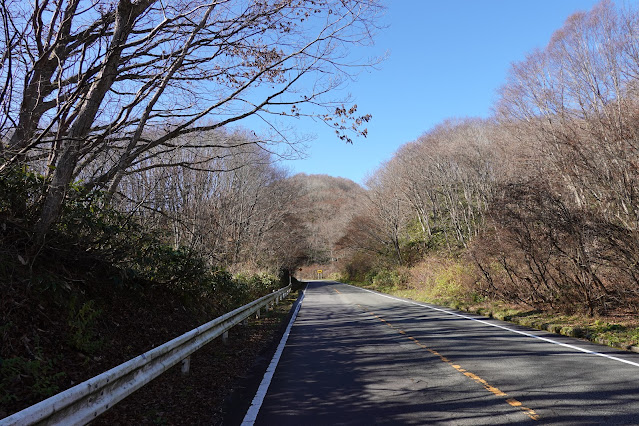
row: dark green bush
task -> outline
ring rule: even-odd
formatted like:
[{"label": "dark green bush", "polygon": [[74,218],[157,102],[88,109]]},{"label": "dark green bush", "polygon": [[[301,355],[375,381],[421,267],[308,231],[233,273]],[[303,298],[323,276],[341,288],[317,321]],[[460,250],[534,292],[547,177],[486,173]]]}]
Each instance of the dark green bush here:
[{"label": "dark green bush", "polygon": [[[18,356],[6,359],[0,358],[0,406],[5,406],[16,400],[21,400],[36,401],[54,395],[59,391],[58,382],[66,374],[59,372],[55,372],[54,360],[30,359]],[[16,389],[20,389],[20,393],[16,393]]]}]

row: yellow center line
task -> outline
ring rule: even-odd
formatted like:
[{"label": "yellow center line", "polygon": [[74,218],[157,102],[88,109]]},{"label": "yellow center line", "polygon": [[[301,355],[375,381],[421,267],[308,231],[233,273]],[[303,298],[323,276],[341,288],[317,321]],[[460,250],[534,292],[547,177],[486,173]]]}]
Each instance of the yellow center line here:
[{"label": "yellow center line", "polygon": [[[378,319],[416,343],[420,347],[425,349],[434,355],[439,357],[441,361],[446,363],[456,370],[463,374],[467,377],[480,384],[487,390],[497,396],[502,397],[508,397],[508,394],[502,391],[498,388],[491,385],[483,379],[475,374],[464,369],[459,365],[454,363],[446,357],[442,355],[438,352],[428,347],[420,342],[415,338],[409,335],[404,331],[394,326],[388,321],[372,312],[368,313]],[[534,420],[539,420],[539,415],[534,410],[526,407],[519,401],[513,398],[506,398],[505,400],[509,405],[522,411],[529,417]]]}]

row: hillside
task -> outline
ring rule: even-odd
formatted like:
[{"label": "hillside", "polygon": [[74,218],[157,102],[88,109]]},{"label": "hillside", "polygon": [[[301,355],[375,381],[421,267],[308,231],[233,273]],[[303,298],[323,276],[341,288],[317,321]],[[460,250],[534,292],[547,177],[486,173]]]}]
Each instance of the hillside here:
[{"label": "hillside", "polygon": [[[348,179],[323,175],[317,175],[297,174],[290,179],[293,184],[297,186],[300,195],[297,201],[301,212],[300,216],[307,235],[307,242],[308,264],[313,265],[322,265],[326,269],[336,272],[338,271],[330,266],[343,257],[344,253],[336,248],[337,243],[345,234],[346,228],[353,217],[356,206],[361,204],[366,196],[366,190],[356,183]],[[308,275],[305,271],[315,269],[314,267],[304,269],[304,275]]]}]

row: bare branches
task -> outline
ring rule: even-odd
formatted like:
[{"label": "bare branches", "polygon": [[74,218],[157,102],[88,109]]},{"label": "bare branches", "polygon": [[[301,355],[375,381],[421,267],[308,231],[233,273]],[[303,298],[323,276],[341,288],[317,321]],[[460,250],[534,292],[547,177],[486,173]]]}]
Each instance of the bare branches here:
[{"label": "bare branches", "polygon": [[[274,166],[272,157],[243,135],[216,131],[180,138],[185,139],[181,150],[150,152],[145,161],[139,161],[130,172],[122,177],[120,188],[115,199],[120,209],[138,217],[147,227],[160,230],[171,236],[173,245],[195,249],[206,256],[212,264],[232,268],[240,264],[244,267],[275,270],[279,267],[292,267],[300,260],[291,259],[290,254],[296,252],[295,247],[305,244],[296,232],[297,223],[290,202],[298,196],[294,187],[285,180],[286,175]],[[183,148],[187,145],[196,146],[199,140],[217,148]]]},{"label": "bare branches", "polygon": [[[55,217],[54,205],[60,205],[66,185],[106,149],[118,157],[113,170],[89,185],[104,185],[110,182],[111,193],[116,190],[120,178],[147,151],[161,147],[186,134],[219,128],[254,115],[325,117],[335,100],[324,98],[352,73],[354,64],[344,63],[349,45],[366,43],[375,28],[374,20],[380,9],[375,1],[348,0],[288,1],[206,0],[167,5],[153,0],[105,2],[84,0],[46,1],[26,5],[17,1],[3,0],[1,11],[4,55],[1,64],[3,118],[1,124],[3,168],[18,162],[49,171],[53,183],[45,198]],[[356,128],[369,117],[359,118],[351,115],[341,117],[355,123],[338,129],[363,133]],[[294,114],[287,112],[293,105]]]},{"label": "bare branches", "polygon": [[[636,295],[637,275],[637,247],[629,249],[628,241],[635,240],[639,229],[639,206],[636,187],[639,183],[636,78],[639,68],[636,60],[637,40],[634,36],[638,10],[634,9],[619,10],[610,1],[602,1],[591,12],[574,14],[553,37],[547,48],[529,55],[524,62],[514,65],[497,107],[498,116],[503,126],[521,149],[532,153],[520,176],[513,175],[510,182],[502,187],[494,201],[489,216],[494,229],[487,233],[476,257],[484,262],[484,273],[491,270],[485,265],[498,259],[508,278],[498,289],[537,305],[573,309],[575,304],[586,307],[591,315],[623,302],[630,303]],[[494,277],[503,275],[493,269]]]}]

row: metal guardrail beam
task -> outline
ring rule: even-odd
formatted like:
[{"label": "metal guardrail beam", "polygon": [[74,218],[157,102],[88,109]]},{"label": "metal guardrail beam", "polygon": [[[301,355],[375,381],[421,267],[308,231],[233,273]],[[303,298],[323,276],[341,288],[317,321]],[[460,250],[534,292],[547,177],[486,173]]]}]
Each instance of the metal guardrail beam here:
[{"label": "metal guardrail beam", "polygon": [[277,302],[290,293],[291,284],[271,294],[265,296],[196,328],[160,346],[146,352],[101,374],[10,416],[0,421],[0,426],[16,425],[52,424],[83,425],[91,421],[123,399],[225,332],[269,304]]}]

